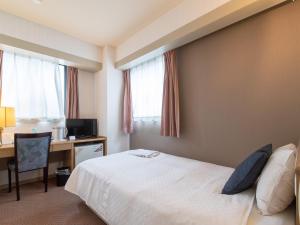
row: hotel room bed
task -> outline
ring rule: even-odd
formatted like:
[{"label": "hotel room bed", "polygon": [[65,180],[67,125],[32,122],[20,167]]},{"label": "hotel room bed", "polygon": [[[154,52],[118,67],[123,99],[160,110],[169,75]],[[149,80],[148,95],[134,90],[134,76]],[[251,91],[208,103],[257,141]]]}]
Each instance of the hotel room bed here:
[{"label": "hotel room bed", "polygon": [[161,153],[157,156],[152,158],[144,158],[133,155],[134,151],[128,151],[101,158],[88,160],[78,165],[73,172],[66,185],[66,190],[77,195],[100,217],[110,225],[208,225],[294,225],[295,214],[292,207],[281,213],[274,216],[261,216],[255,208],[255,190],[251,189],[235,195],[225,195],[221,194],[222,189],[227,180],[233,172],[232,168],[212,164]]}]

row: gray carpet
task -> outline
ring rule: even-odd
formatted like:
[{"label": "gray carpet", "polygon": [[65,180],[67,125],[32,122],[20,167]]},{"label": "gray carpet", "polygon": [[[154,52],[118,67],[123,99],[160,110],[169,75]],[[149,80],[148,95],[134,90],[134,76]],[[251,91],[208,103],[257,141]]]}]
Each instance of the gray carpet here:
[{"label": "gray carpet", "polygon": [[21,200],[17,203],[15,189],[10,194],[5,190],[0,190],[0,224],[3,225],[105,225],[105,223],[100,220],[79,198],[65,191],[63,187],[56,187],[54,181],[50,181],[49,188],[47,193],[43,192],[43,183],[38,183],[28,184],[21,186]]}]

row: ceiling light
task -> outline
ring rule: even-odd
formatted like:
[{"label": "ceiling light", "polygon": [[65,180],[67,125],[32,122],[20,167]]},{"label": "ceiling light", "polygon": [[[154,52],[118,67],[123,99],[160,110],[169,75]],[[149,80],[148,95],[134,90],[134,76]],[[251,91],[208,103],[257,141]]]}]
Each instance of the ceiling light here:
[{"label": "ceiling light", "polygon": [[42,2],[42,0],[32,0],[33,2],[37,4],[41,4]]}]

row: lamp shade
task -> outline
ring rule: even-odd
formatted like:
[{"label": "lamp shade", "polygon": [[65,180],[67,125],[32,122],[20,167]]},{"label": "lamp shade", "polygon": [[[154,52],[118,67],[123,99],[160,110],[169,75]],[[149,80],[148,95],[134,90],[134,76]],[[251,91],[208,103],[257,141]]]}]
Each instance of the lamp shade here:
[{"label": "lamp shade", "polygon": [[0,127],[4,128],[5,127],[12,127],[16,126],[15,109],[11,107],[0,107]]}]

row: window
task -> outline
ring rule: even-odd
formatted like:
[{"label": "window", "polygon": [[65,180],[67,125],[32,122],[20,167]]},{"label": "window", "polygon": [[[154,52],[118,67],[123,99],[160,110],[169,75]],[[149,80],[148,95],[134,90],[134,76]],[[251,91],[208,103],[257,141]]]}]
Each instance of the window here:
[{"label": "window", "polygon": [[163,85],[164,75],[164,62],[163,55],[135,67],[130,70],[131,76],[131,88],[132,96],[133,112],[133,116],[135,121],[148,119],[153,120],[159,120],[161,116],[162,106]]},{"label": "window", "polygon": [[32,57],[12,53],[4,51],[2,69],[2,95],[1,102],[2,106],[10,106],[15,107],[16,113],[16,117],[19,119],[37,119],[41,120],[58,119],[64,118],[64,66],[55,63]]}]

